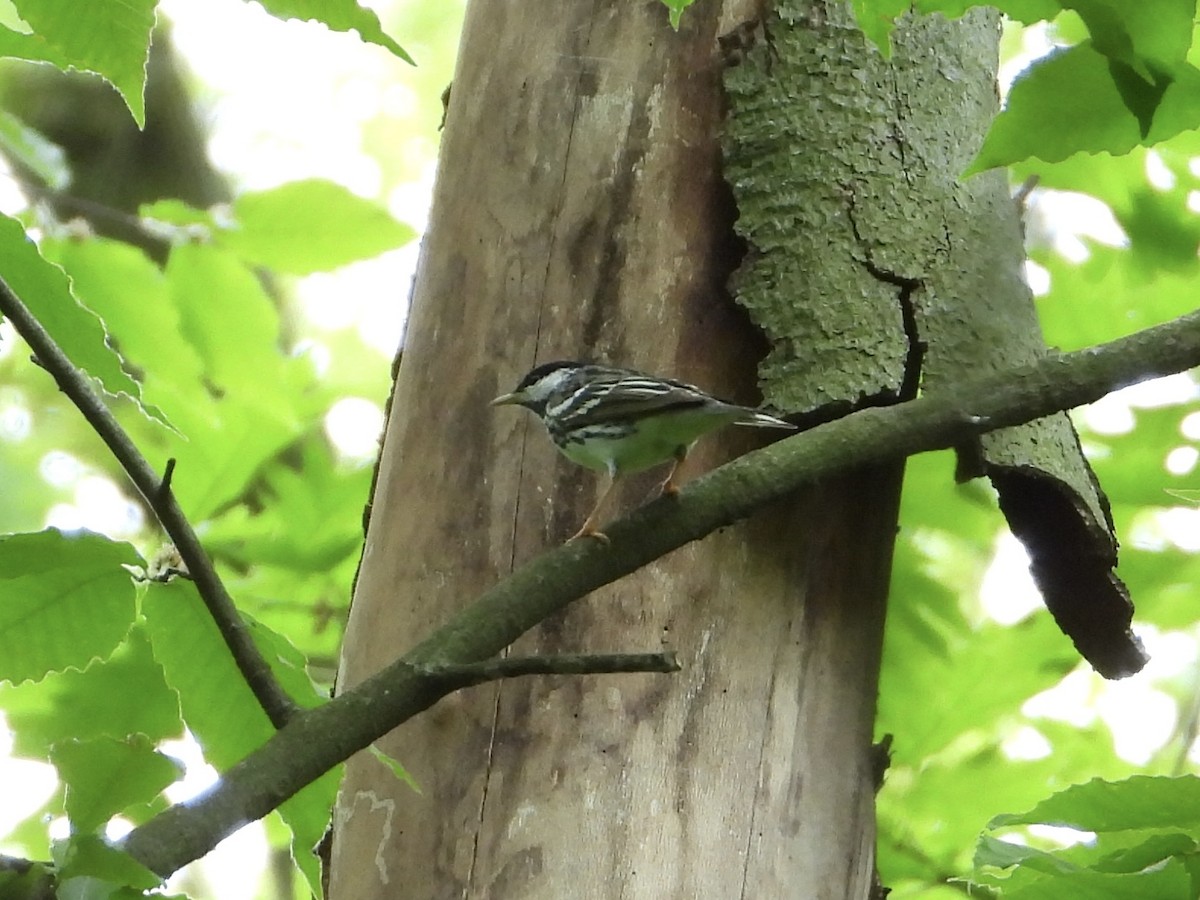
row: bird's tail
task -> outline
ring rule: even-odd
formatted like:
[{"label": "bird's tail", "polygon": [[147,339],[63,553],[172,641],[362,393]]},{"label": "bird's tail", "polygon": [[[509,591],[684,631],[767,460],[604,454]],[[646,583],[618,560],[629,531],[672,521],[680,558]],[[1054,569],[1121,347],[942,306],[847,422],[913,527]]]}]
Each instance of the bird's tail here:
[{"label": "bird's tail", "polygon": [[749,408],[745,408],[746,417],[737,420],[736,424],[758,427],[769,427],[796,430],[797,426],[781,419]]}]

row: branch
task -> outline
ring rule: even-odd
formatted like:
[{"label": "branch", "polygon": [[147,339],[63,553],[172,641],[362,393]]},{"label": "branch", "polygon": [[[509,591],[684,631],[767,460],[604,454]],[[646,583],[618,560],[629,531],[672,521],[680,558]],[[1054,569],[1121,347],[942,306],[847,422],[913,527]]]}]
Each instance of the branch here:
[{"label": "branch", "polygon": [[127,835],[125,848],[143,864],[164,876],[205,854],[240,825],[262,817],[321,774],[432,705],[447,692],[420,671],[422,666],[475,662],[495,655],[526,631],[575,600],[685,544],[750,515],[757,507],[825,477],[921,452],[954,446],[983,431],[1015,425],[1097,400],[1105,394],[1144,379],[1200,366],[1200,312],[1104,345],[1068,354],[1053,354],[989,379],[978,379],[895,406],[866,409],[745,455],[686,486],[677,497],[656,500],[606,528],[611,544],[583,540],[554,548],[522,566],[398,661],[323,706],[304,711],[257,750],[224,773],[216,785],[186,805],[172,807]]},{"label": "branch", "polygon": [[89,383],[88,377],[73,364],[36,318],[0,277],[0,311],[31,348],[38,363],[50,373],[63,393],[69,398],[108,447],[172,540],[200,594],[231,652],[240,671],[272,723],[279,729],[294,715],[296,706],[280,686],[257,647],[195,533],[170,489],[170,480],[174,467],[170,462],[164,478],[160,479]]},{"label": "branch", "polygon": [[421,675],[448,688],[445,693],[495,680],[533,675],[575,675],[629,673],[674,673],[681,669],[675,652],[644,654],[604,654],[600,655],[576,654],[500,658],[470,663],[424,663],[413,666]]}]

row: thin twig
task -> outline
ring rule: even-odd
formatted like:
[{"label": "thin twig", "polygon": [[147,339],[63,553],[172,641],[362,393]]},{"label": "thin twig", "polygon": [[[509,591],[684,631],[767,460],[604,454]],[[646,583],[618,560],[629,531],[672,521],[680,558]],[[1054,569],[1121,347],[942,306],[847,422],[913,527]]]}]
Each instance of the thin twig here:
[{"label": "thin twig", "polygon": [[458,689],[496,680],[533,675],[577,675],[627,673],[672,673],[681,670],[676,654],[669,652],[637,654],[567,654],[498,658],[469,663],[418,663],[413,666],[419,674],[440,684]]},{"label": "thin twig", "polygon": [[39,365],[47,371],[108,447],[172,540],[243,676],[272,723],[279,729],[294,715],[296,706],[276,680],[267,662],[254,643],[246,626],[170,488],[170,481],[174,471],[173,460],[168,463],[164,477],[160,479],[92,387],[87,376],[75,366],[4,280],[0,277],[0,310],[30,347]]}]

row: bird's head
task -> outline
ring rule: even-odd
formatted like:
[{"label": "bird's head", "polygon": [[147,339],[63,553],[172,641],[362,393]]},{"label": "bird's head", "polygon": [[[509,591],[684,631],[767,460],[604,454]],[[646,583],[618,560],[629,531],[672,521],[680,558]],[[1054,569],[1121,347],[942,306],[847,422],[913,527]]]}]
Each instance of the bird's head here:
[{"label": "bird's head", "polygon": [[578,381],[579,373],[585,368],[586,364],[574,361],[554,361],[537,366],[523,377],[514,391],[502,395],[491,401],[491,406],[512,405],[520,405],[542,415],[551,398],[569,392]]}]

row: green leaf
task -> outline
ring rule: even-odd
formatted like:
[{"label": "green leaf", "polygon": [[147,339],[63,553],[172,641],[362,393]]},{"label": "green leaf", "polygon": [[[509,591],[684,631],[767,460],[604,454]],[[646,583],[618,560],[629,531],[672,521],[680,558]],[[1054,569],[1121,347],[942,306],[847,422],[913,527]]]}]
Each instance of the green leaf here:
[{"label": "green leaf", "polygon": [[71,181],[71,174],[62,148],[6,110],[0,110],[0,153],[29,170],[49,188],[56,191],[63,191]]},{"label": "green leaf", "polygon": [[411,227],[397,221],[378,204],[361,198],[342,186],[329,181],[314,179],[288,183],[270,190],[242,194],[233,203],[234,226],[218,232],[217,241],[247,261],[283,273],[301,275],[330,270],[404,245],[416,235]]},{"label": "green leaf", "polygon": [[1168,833],[1153,833],[1147,839],[1137,841],[1131,846],[1120,848],[1114,852],[1105,854],[1093,867],[1098,871],[1117,873],[1135,873],[1156,865],[1172,857],[1194,857],[1200,847],[1194,837],[1176,832]]},{"label": "green leaf", "polygon": [[175,427],[162,407],[199,388],[202,372],[200,361],[190,345],[181,337],[178,311],[169,301],[167,284],[160,269],[138,248],[120,241],[101,238],[65,239],[45,238],[40,247],[45,259],[62,267],[71,278],[73,292],[87,308],[100,317],[111,346],[120,348],[123,367],[139,376],[140,408],[153,420],[169,428]]},{"label": "green leaf", "polygon": [[976,849],[974,865],[978,868],[989,866],[1004,869],[1018,865],[1022,865],[1038,871],[1050,873],[1065,873],[1079,871],[1080,866],[1074,865],[1058,856],[1023,844],[1017,844],[984,834],[981,838]]},{"label": "green leaf", "polygon": [[1080,151],[1124,154],[1142,142],[1149,146],[1200,124],[1200,70],[1180,64],[1160,85],[1144,85],[1135,73],[1122,68],[1095,48],[1090,41],[1053,53],[1036,62],[1012,84],[1005,110],[994,120],[979,154],[966,170],[966,175],[1035,157],[1047,162],[1058,162]]},{"label": "green leaf", "polygon": [[333,807],[342,778],[344,766],[339,764],[306,787],[279,807],[277,813],[292,833],[291,850],[292,859],[305,877],[310,890],[315,897],[321,897],[321,867],[315,849],[327,830],[331,819]]},{"label": "green leaf", "polygon": [[279,344],[279,318],[274,306],[258,278],[230,253],[209,244],[185,243],[172,248],[166,267],[168,284],[181,318],[183,334],[204,362],[207,380],[224,391],[253,395],[274,387],[282,361]]},{"label": "green leaf", "polygon": [[287,454],[287,459],[273,462],[264,469],[255,485],[256,505],[235,507],[213,522],[206,536],[206,544],[216,553],[246,569],[254,564],[290,567],[308,574],[324,573],[350,555],[357,555],[363,539],[361,520],[362,505],[370,487],[371,471],[366,467],[348,471],[336,466],[329,448],[319,435],[314,435]]},{"label": "green leaf", "polygon": [[420,786],[413,777],[399,761],[372,744],[367,749],[375,759],[389,770],[394,777],[406,784],[417,794],[422,794]]},{"label": "green leaf", "polygon": [[383,31],[377,16],[373,11],[363,8],[354,0],[261,0],[263,7],[272,15],[281,19],[317,20],[335,31],[347,32],[355,29],[363,40],[384,47],[396,56],[411,64],[415,64],[412,58],[390,37]]},{"label": "green leaf", "polygon": [[696,0],[661,0],[668,7],[670,24],[677,31],[681,23],[682,13]]},{"label": "green leaf", "polygon": [[72,667],[83,669],[93,659],[108,656],[131,628],[136,610],[134,585],[123,565],[137,565],[143,562],[130,545],[85,532],[67,535],[52,529],[38,533],[12,535],[0,538],[0,679],[14,682],[45,677],[46,673]]},{"label": "green leaf", "polygon": [[178,693],[184,720],[203,748],[207,760],[220,770],[225,770],[271,737],[273,728],[245,682],[219,632],[190,580],[177,579],[167,584],[149,584],[142,604],[155,657],[162,667],[167,683]]},{"label": "green leaf", "polygon": [[[185,720],[201,744],[208,760],[223,771],[266,741],[275,732],[237,668],[227,648],[190,582],[178,580],[165,585],[150,585],[143,607],[149,624],[155,650],[170,683],[179,692]],[[340,779],[340,765],[285,802],[278,811],[294,834],[293,855],[311,885],[319,885],[319,867],[310,850],[324,833]],[[300,705],[310,706],[323,701],[303,670],[303,657],[280,636],[251,622],[252,635],[283,685]]]},{"label": "green leaf", "polygon": [[[267,382],[254,397],[229,395],[219,401],[204,394],[203,384],[196,385],[195,401],[190,407],[180,407],[175,399],[169,404],[173,424],[186,438],[171,437],[160,446],[147,449],[147,455],[160,471],[168,458],[175,458],[177,462],[172,488],[181,505],[195,522],[207,519],[244,496],[257,470],[295,440],[298,428],[294,413],[288,406],[297,396],[297,385],[284,381]],[[181,390],[178,396],[182,399],[188,395]]]},{"label": "green leaf", "polygon": [[1011,164],[1033,156],[1048,162],[1059,161],[1080,150],[1110,150],[1115,153],[1127,151],[1137,144],[1141,136],[1136,120],[1126,107],[1111,78],[1107,59],[1087,43],[1053,52],[1031,66],[1012,84],[1005,108],[993,122],[978,155],[964,174],[973,174],[993,167]]},{"label": "green leaf", "polygon": [[[162,879],[128,855],[96,835],[76,834],[66,840],[55,843],[54,857],[59,866],[59,898],[72,898],[110,897],[118,886],[127,886],[145,889],[155,888],[162,883]],[[95,884],[98,880],[112,886],[105,893],[105,884]],[[76,880],[93,884],[70,884]]]},{"label": "green leaf", "polygon": [[70,670],[49,674],[39,682],[12,686],[0,684],[0,707],[14,733],[13,751],[15,755],[33,758],[46,758],[53,744],[67,739],[120,738],[141,733],[154,741],[179,737],[183,731],[177,695],[165,682],[161,666],[154,659],[145,629],[139,624],[107,659],[95,661],[83,671]]},{"label": "green leaf", "polygon": [[1157,0],[1153,3],[1138,3],[1127,0],[1062,0],[1062,6],[1077,13],[1084,21],[1096,49],[1112,60],[1122,62],[1137,72],[1139,78],[1155,80],[1184,63],[1190,44],[1196,8],[1195,0]]},{"label": "green leaf", "polygon": [[95,314],[81,305],[72,294],[68,278],[62,269],[44,259],[17,220],[0,214],[0,257],[4,262],[0,274],[74,364],[100,381],[109,394],[125,393],[134,398],[139,396],[138,386],[122,368],[119,357],[107,344],[103,324]]},{"label": "green leaf", "polygon": [[1177,860],[1171,860],[1163,866],[1134,874],[1115,874],[1080,871],[1065,876],[1039,878],[1014,888],[1006,888],[1003,892],[1004,900],[1107,900],[1192,900],[1194,895],[1189,874],[1185,866]]},{"label": "green leaf", "polygon": [[988,824],[989,828],[1015,825],[1043,823],[1097,832],[1155,828],[1200,828],[1200,779],[1193,776],[1168,777],[1162,776],[1134,776],[1123,781],[1113,782],[1095,779],[1085,784],[1071,786],[1043,801],[1026,813],[995,816]]},{"label": "green leaf", "polygon": [[54,747],[51,759],[66,787],[66,808],[74,832],[94,831],[127,807],[148,802],[181,776],[182,770],[178,763],[155,750],[151,741],[143,735],[119,739],[104,737],[85,741],[77,740],[64,741]]},{"label": "green leaf", "polygon": [[[7,39],[0,38],[0,54],[11,55],[45,60],[65,69],[74,68],[99,74],[113,85],[121,95],[140,128],[145,125],[144,89],[151,34],[154,25],[157,0],[92,0],[82,3],[77,0],[12,0],[20,15],[33,29],[36,37],[14,38],[15,32],[9,32]],[[42,55],[30,56],[32,51]]]},{"label": "green leaf", "polygon": [[904,0],[853,0],[852,4],[856,20],[863,33],[873,42],[884,57],[889,59],[891,50],[890,37],[896,19],[904,14],[913,6]]}]

